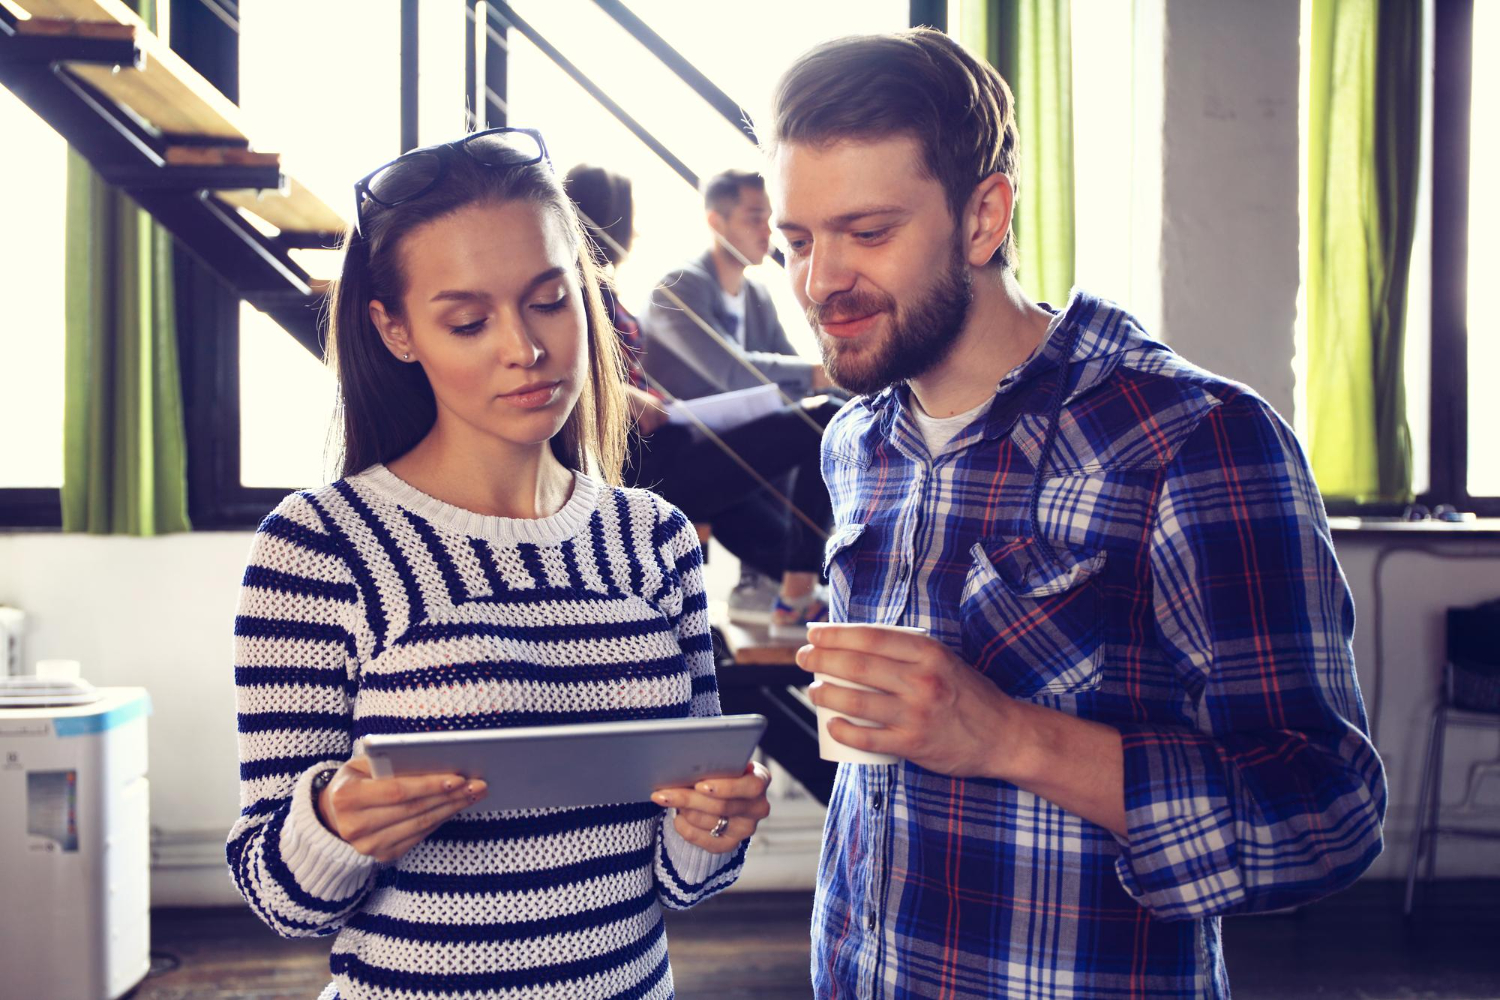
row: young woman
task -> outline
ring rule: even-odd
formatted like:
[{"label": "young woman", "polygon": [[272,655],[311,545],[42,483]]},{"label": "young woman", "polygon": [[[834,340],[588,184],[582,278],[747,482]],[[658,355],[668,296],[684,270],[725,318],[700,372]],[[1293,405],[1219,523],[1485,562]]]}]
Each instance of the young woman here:
[{"label": "young woman", "polygon": [[330,958],[334,980],[321,997],[670,997],[673,987],[660,908],[688,908],[736,879],[747,840],[767,811],[765,771],[656,794],[656,801],[577,809],[484,811],[487,782],[452,775],[374,780],[357,744],[367,734],[718,714],[697,536],[683,514],[651,493],[617,487],[625,421],[618,348],[576,218],[535,132],[504,128],[406,154],[356,184],[358,216],[332,300],[332,344],[343,405],[344,479],[288,498],[261,524],[252,549],[235,626],[242,811],[226,850],[235,883],[258,916],[284,936],[338,934]]},{"label": "young woman", "polygon": [[[691,426],[668,423],[662,396],[653,389],[644,369],[644,339],[638,321],[614,296],[610,281],[633,243],[633,195],[629,178],[597,166],[580,164],[568,171],[564,185],[582,215],[607,279],[602,288],[606,310],[623,345],[627,377],[626,394],[634,432],[623,473],[630,484],[656,490],[697,521],[711,522],[715,536],[746,565],[780,584],[767,618],[773,637],[805,640],[807,623],[827,619],[826,591],[818,584],[824,544],[832,522],[831,502],[820,471],[821,429],[842,406],[826,398],[789,406],[725,431],[717,442]],[[767,487],[767,482],[778,487],[790,479],[791,512]]]}]

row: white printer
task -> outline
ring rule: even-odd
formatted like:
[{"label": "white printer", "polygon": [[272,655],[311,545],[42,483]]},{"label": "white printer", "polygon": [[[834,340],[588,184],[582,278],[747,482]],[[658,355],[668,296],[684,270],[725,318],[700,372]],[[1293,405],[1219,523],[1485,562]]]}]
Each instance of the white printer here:
[{"label": "white printer", "polygon": [[0,683],[0,886],[4,886],[0,917],[0,1000],[116,1000],[141,981],[149,967],[149,829],[146,720],[151,703],[144,688],[94,688],[86,683],[13,678]]}]

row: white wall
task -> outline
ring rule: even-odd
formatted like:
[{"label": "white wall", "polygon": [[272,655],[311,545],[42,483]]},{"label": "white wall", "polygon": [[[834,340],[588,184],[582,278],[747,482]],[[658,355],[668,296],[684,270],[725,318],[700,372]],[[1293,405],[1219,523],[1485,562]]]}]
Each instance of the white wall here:
[{"label": "white wall", "polygon": [[1250,384],[1291,423],[1293,415],[1293,337],[1299,273],[1298,163],[1298,99],[1300,9],[1298,0],[1138,0],[1147,8],[1164,5],[1165,47],[1161,190],[1161,337],[1185,357],[1214,372]]},{"label": "white wall", "polygon": [[[1405,536],[1339,534],[1336,539],[1339,559],[1354,596],[1356,611],[1355,657],[1366,709],[1374,721],[1376,688],[1376,629],[1380,630],[1384,648],[1380,663],[1380,716],[1376,732],[1390,793],[1385,852],[1371,874],[1404,877],[1410,853],[1428,723],[1439,691],[1444,645],[1444,610],[1500,597],[1500,538],[1484,542],[1461,539],[1414,542]],[[1500,758],[1500,731],[1450,728],[1444,760],[1443,801],[1452,806],[1462,799],[1472,765]],[[1450,876],[1500,876],[1500,843],[1441,838],[1438,874]],[[1500,778],[1479,786],[1484,812],[1467,818],[1500,831]],[[1379,570],[1383,602],[1379,621],[1374,618],[1375,569],[1382,552],[1388,551]],[[1414,544],[1429,551],[1409,551]]]}]

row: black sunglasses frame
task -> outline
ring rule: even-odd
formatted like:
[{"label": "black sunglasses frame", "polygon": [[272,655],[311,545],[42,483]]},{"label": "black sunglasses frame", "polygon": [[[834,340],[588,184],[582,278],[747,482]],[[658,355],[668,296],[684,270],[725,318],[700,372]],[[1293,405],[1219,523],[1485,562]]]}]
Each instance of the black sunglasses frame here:
[{"label": "black sunglasses frame", "polygon": [[[410,150],[377,168],[356,182],[354,188],[356,205],[355,233],[363,237],[365,203],[369,201],[387,209],[416,200],[434,189],[447,173],[448,158],[462,151],[483,166],[502,169],[544,162],[551,166],[550,156],[541,133],[535,129],[511,127],[497,127],[469,134],[453,141]],[[408,196],[392,201],[383,200],[375,195],[369,184],[380,174],[399,163],[425,155],[437,156],[439,168],[428,183]],[[537,143],[539,154],[536,158],[500,164],[486,161],[469,150],[469,144],[484,137],[508,133],[517,133],[531,136]]]}]

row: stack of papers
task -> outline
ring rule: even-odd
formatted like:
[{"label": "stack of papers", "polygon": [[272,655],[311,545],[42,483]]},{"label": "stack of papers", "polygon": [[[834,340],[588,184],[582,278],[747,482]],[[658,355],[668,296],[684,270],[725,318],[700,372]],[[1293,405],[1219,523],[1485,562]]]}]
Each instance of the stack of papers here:
[{"label": "stack of papers", "polygon": [[758,418],[777,412],[783,405],[780,389],[773,383],[749,388],[692,399],[675,401],[667,405],[669,423],[693,426],[704,426],[718,435]]}]

